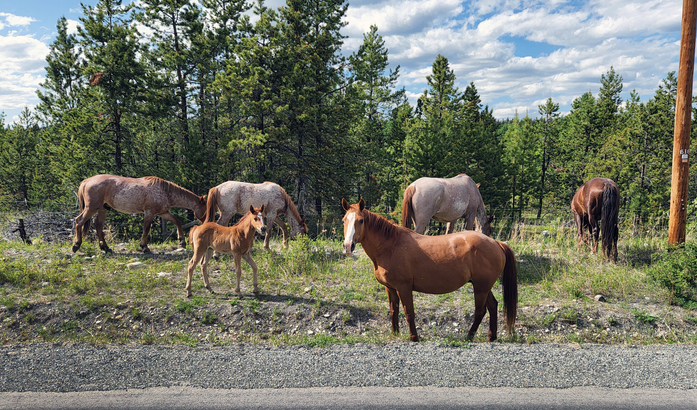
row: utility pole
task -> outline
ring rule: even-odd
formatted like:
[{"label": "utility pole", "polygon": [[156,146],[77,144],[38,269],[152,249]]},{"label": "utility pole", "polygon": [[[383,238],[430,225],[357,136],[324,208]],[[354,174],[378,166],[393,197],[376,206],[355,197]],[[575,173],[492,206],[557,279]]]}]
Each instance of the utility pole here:
[{"label": "utility pole", "polygon": [[697,23],[697,0],[683,0],[680,52],[674,131],[674,139],[669,226],[669,243],[673,245],[685,243],[686,227],[686,210],[688,193],[691,113],[696,31]]}]

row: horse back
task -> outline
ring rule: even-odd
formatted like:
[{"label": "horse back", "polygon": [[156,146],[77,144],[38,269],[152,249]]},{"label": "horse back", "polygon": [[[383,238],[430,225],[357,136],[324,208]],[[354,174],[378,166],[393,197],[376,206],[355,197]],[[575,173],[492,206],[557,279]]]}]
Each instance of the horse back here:
[{"label": "horse back", "polygon": [[162,201],[166,201],[166,193],[162,192],[158,187],[153,188],[156,192],[148,189],[148,182],[141,178],[131,178],[105,174],[101,174],[85,179],[78,190],[82,193],[85,207],[101,208],[105,204],[118,211],[126,213],[140,213],[144,211],[146,202],[152,197],[158,198]]},{"label": "horse back", "polygon": [[265,213],[276,212],[280,210],[285,210],[286,202],[284,195],[285,191],[277,184],[270,182],[266,182],[258,184],[236,181],[227,181],[217,186],[218,192],[218,208],[222,211],[242,214],[246,213],[250,206],[257,208],[264,204],[265,209]]}]

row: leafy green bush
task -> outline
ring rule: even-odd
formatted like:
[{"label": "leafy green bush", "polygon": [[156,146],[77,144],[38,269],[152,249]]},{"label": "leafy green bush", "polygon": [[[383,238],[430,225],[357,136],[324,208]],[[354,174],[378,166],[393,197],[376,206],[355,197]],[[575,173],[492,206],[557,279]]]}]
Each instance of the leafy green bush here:
[{"label": "leafy green bush", "polygon": [[674,249],[654,257],[654,261],[647,271],[647,275],[656,281],[671,292],[672,298],[672,303],[679,305],[693,308],[697,307],[697,243],[693,242],[687,242],[683,248]]}]

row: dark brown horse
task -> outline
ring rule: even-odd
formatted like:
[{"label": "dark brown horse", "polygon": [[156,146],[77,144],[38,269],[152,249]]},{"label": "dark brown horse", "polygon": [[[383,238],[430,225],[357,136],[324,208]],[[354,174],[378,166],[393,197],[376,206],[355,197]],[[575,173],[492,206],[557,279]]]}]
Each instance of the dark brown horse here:
[{"label": "dark brown horse", "polygon": [[72,251],[76,252],[81,246],[83,237],[89,228],[89,220],[97,213],[95,224],[100,248],[106,252],[111,252],[104,239],[103,228],[109,207],[124,213],[144,213],[144,229],[140,244],[141,251],[148,253],[147,239],[153,219],[156,215],[173,223],[177,228],[179,242],[181,247],[186,248],[186,240],[181,222],[168,211],[172,207],[178,207],[193,210],[196,218],[203,222],[206,212],[206,197],[200,197],[190,191],[175,184],[157,177],[130,178],[119,176],[101,174],[82,180],[78,190],[78,197],[82,211],[75,219],[76,236]]},{"label": "dark brown horse", "polygon": [[194,226],[190,231],[190,240],[194,253],[188,265],[186,288],[187,297],[192,297],[191,286],[193,274],[196,264],[200,264],[205,288],[214,293],[210,285],[207,272],[208,264],[214,250],[226,254],[232,254],[235,262],[236,278],[236,292],[240,294],[241,264],[242,257],[252,268],[254,293],[258,293],[257,266],[251,257],[250,252],[253,245],[255,232],[265,235],[266,231],[263,214],[264,210],[264,204],[259,208],[250,207],[249,212],[242,217],[238,223],[230,227],[222,226],[214,222],[207,222],[200,226]]},{"label": "dark brown horse", "polygon": [[503,300],[508,334],[512,334],[517,312],[517,273],[515,257],[509,246],[476,231],[468,231],[438,236],[425,236],[391,223],[386,219],[367,210],[362,199],[356,204],[351,205],[343,198],[342,205],[346,213],[343,219],[345,240],[344,245],[345,253],[351,253],[356,243],[360,243],[374,264],[374,275],[378,282],[385,286],[388,295],[393,332],[399,332],[398,311],[401,300],[410,330],[410,340],[419,341],[415,323],[412,291],[434,294],[442,294],[455,291],[468,282],[473,284],[475,303],[474,321],[468,333],[468,340],[473,338],[487,310],[490,316],[488,340],[493,341],[497,336],[497,302],[491,290],[499,276],[503,287]]},{"label": "dark brown horse", "polygon": [[574,215],[578,238],[577,248],[580,252],[583,243],[588,244],[588,237],[585,233],[588,229],[588,235],[592,237],[592,243],[591,252],[596,254],[598,245],[599,236],[601,236],[603,253],[609,258],[617,259],[619,196],[618,186],[613,180],[606,178],[593,178],[581,186],[576,192],[571,202],[571,209]]}]

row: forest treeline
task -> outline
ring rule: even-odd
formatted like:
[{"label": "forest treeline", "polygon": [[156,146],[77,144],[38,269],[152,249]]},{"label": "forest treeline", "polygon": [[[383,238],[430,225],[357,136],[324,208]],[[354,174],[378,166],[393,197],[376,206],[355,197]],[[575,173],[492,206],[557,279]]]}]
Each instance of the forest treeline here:
[{"label": "forest treeline", "polygon": [[[349,56],[342,53],[347,3],[342,0],[287,0],[286,5],[275,10],[246,0],[146,0],[126,5],[119,0],[100,0],[96,6],[84,6],[77,33],[69,34],[65,17],[57,22],[57,36],[46,59],[46,78],[37,92],[41,102],[32,110],[26,109],[12,126],[0,121],[0,199],[36,201],[51,200],[74,202],[79,181],[94,174],[107,173],[137,177],[155,174],[200,194],[227,180],[280,183],[293,198],[302,214],[319,215],[340,204],[342,196],[353,201],[362,196],[372,210],[398,215],[403,189],[421,176],[450,177],[466,172],[478,183],[487,207],[509,210],[567,208],[575,189],[594,176],[612,177],[620,187],[623,210],[642,217],[668,213],[677,76],[669,72],[648,101],[642,102],[635,91],[623,102],[623,77],[612,68],[600,77],[599,94],[585,93],[574,100],[570,112],[565,116],[551,97],[533,113],[521,113],[511,120],[496,120],[471,81],[463,91],[454,85],[467,80],[457,79],[445,55],[436,56],[424,91],[414,107],[407,101],[404,89],[398,89],[399,67],[390,70],[388,50],[376,26],[364,34],[361,47]],[[690,192],[694,193],[695,177],[690,178]]]}]

